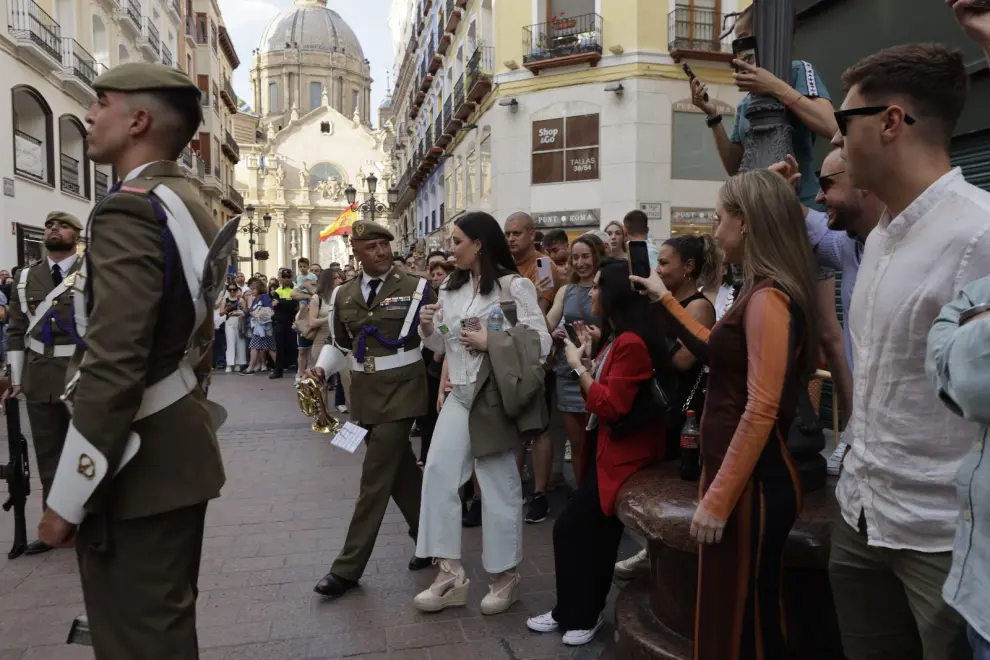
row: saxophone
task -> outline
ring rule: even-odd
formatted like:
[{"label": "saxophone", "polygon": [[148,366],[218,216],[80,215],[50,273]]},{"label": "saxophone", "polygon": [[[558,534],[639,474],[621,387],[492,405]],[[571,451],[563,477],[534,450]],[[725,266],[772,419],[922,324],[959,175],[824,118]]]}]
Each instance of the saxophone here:
[{"label": "saxophone", "polygon": [[312,431],[323,434],[332,433],[336,435],[341,430],[342,426],[339,421],[332,417],[327,410],[324,389],[321,384],[312,378],[303,378],[296,385],[298,405],[303,414],[312,419]]}]

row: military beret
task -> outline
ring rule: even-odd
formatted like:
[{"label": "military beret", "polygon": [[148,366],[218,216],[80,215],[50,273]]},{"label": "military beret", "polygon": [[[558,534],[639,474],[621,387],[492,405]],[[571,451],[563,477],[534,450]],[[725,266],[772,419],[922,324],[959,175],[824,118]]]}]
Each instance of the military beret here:
[{"label": "military beret", "polygon": [[44,225],[47,226],[49,222],[58,221],[70,225],[78,231],[82,231],[83,227],[81,221],[75,216],[69,213],[60,211],[52,211],[47,216]]},{"label": "military beret", "polygon": [[383,240],[393,241],[394,237],[390,231],[385,227],[377,223],[365,220],[360,220],[353,223],[352,228],[352,240]]},{"label": "military beret", "polygon": [[95,91],[139,92],[157,90],[180,90],[199,91],[197,85],[185,74],[179,70],[163,64],[142,62],[129,62],[117,66],[103,73],[93,81],[92,86]]}]

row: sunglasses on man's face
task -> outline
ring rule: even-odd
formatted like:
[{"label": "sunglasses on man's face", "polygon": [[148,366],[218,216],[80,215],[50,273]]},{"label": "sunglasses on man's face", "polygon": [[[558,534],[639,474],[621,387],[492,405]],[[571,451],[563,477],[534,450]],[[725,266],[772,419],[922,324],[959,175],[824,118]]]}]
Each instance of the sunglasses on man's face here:
[{"label": "sunglasses on man's face", "polygon": [[827,175],[822,175],[819,169],[815,174],[821,190],[825,194],[827,194],[831,187],[835,185],[834,177],[845,172],[845,170],[841,170]]},{"label": "sunglasses on man's face", "polygon": [[[855,108],[836,111],[834,116],[840,132],[844,137],[847,133],[850,118],[860,116],[873,116],[886,111],[893,106],[869,106],[867,107]],[[905,113],[904,118],[905,123],[912,126],[916,120],[911,116]]]}]

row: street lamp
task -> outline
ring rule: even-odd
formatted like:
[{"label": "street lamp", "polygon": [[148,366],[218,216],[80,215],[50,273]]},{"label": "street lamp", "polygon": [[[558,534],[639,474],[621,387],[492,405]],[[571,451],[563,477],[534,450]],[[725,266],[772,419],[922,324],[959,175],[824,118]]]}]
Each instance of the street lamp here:
[{"label": "street lamp", "polygon": [[255,236],[260,234],[267,233],[270,228],[272,217],[268,212],[262,217],[263,225],[256,225],[253,221],[254,219],[255,209],[251,204],[244,209],[249,221],[247,225],[239,228],[239,231],[248,235],[249,239],[250,260],[251,268],[251,276],[254,277],[254,256],[255,252],[254,247],[256,243]]},{"label": "street lamp", "polygon": [[[375,214],[386,214],[390,212],[398,200],[398,190],[394,188],[389,189],[388,193],[387,204],[380,201],[375,197],[378,179],[372,172],[365,180],[368,192],[368,199],[359,205],[356,210],[369,214],[372,222],[375,218]],[[353,207],[356,201],[357,195],[357,191],[352,185],[348,185],[344,192],[349,205]]]}]

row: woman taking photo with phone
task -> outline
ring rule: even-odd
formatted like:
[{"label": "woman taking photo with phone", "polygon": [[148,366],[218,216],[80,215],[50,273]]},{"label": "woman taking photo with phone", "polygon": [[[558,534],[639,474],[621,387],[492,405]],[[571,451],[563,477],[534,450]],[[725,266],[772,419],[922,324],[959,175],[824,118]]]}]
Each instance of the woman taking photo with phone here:
[{"label": "woman taking photo with phone", "polygon": [[816,370],[819,344],[814,303],[816,266],[808,243],[802,206],[786,179],[768,170],[753,170],[730,178],[718,194],[715,236],[729,264],[742,264],[745,284],[727,314],[710,331],[687,312],[654,271],[649,278],[629,278],[645,287],[661,320],[675,325],[685,348],[710,367],[709,387],[701,427],[702,497],[692,520],[691,535],[699,541],[699,582],[695,638],[696,660],[735,660],[758,657],[774,660],[785,658],[781,585],[782,555],[787,537],[801,509],[801,487],[798,474],[786,446],[786,434],[792,423],[802,376]]},{"label": "woman taking photo with phone", "polygon": [[566,360],[578,381],[589,415],[583,425],[585,452],[583,479],[554,526],[554,555],[556,576],[557,606],[551,611],[529,619],[526,627],[536,632],[562,632],[564,645],[578,646],[592,641],[604,622],[603,612],[611,585],[615,561],[624,526],[614,513],[616,495],[624,482],[639,470],[664,456],[665,444],[663,418],[648,390],[658,375],[663,381],[671,369],[664,332],[650,312],[648,300],[629,287],[628,262],[607,258],[597,272],[589,293],[593,314],[600,316],[602,341],[596,342],[585,325],[577,329],[580,346],[565,338]]},{"label": "woman taking photo with phone", "polygon": [[[429,613],[467,604],[469,582],[461,562],[462,515],[458,489],[475,473],[482,492],[483,567],[493,576],[490,590],[481,603],[482,613],[489,615],[504,612],[517,600],[520,577],[516,569],[522,558],[522,485],[516,458],[524,440],[520,434],[486,434],[471,422],[475,390],[491,334],[507,331],[513,320],[501,311],[502,290],[506,289],[515,305],[517,322],[536,331],[539,338],[541,364],[549,353],[551,340],[533,282],[520,276],[499,223],[487,213],[473,212],[456,219],[452,238],[456,269],[440,288],[437,305],[425,305],[420,313],[420,328],[424,346],[438,354],[446,354],[446,373],[453,390],[443,403],[425,465],[416,555],[437,558],[440,570],[433,584],[414,598],[414,606]],[[487,388],[479,405],[491,405]]]}]

